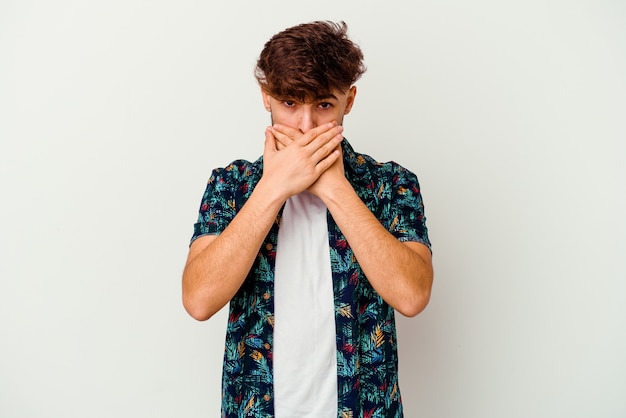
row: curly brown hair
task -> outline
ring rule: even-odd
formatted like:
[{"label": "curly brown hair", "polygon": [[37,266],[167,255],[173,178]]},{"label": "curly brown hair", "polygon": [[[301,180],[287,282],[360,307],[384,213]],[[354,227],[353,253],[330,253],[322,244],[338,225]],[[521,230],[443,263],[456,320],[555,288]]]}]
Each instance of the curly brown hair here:
[{"label": "curly brown hair", "polygon": [[316,21],[291,27],[273,36],[265,45],[259,57],[255,71],[255,76],[260,86],[270,95],[278,99],[296,99],[303,102],[328,97],[333,90],[347,91],[361,76],[366,70],[361,49],[348,38],[346,22]]}]

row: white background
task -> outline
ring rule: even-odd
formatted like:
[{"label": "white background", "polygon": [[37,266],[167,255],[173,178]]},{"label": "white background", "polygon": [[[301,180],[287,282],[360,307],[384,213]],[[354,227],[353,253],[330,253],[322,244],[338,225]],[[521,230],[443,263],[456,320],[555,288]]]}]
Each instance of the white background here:
[{"label": "white background", "polygon": [[356,106],[345,122],[347,136],[356,149],[386,161],[392,159],[415,171],[421,182],[435,258],[436,278],[431,304],[417,319],[399,318],[401,387],[408,417],[450,418],[579,417],[626,417],[626,224],[625,220],[626,4],[620,0],[434,1],[395,1],[241,2],[117,0],[104,2],[24,0],[1,0],[0,15],[0,416],[5,418],[218,417],[225,312],[202,324],[186,316],[180,301],[180,277],[202,193],[211,169],[239,158],[255,159],[262,153],[263,131],[269,121],[252,74],[256,58],[268,37],[289,26],[316,19],[347,20],[352,38],[363,48],[369,70],[359,82]]}]

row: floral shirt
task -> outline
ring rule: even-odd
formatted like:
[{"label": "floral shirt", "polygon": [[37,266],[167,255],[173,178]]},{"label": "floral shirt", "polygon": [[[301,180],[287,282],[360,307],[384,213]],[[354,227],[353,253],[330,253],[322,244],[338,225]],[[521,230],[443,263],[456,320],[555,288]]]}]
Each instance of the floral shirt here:
[{"label": "floral shirt", "polygon": [[[398,380],[398,362],[394,311],[377,293],[369,283],[344,236],[328,212],[328,227],[337,337],[338,418],[375,417],[402,417],[403,413]],[[258,257],[241,287],[230,302],[223,367],[222,388],[222,417],[274,417],[273,399],[272,356],[274,313],[274,298],[273,285],[278,231],[282,209],[259,251]],[[413,173],[393,162],[380,163],[365,155],[356,153],[345,139],[342,143],[345,174],[360,198],[386,228],[400,241],[418,241],[430,247],[418,181]],[[261,157],[255,162],[240,160],[213,171],[202,199],[198,221],[194,226],[192,241],[201,235],[221,233],[245,203],[262,175],[263,161]],[[307,352],[293,353],[307,362]]]}]

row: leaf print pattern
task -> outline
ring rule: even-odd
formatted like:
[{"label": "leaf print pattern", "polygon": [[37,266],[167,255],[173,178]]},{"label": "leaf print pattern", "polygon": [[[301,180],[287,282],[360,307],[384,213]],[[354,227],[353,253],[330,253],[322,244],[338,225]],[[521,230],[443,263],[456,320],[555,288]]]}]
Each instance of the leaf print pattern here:
[{"label": "leaf print pattern", "polygon": [[[372,288],[358,263],[350,246],[329,213],[328,227],[337,337],[338,418],[374,417],[395,418],[404,416],[398,383],[398,365],[394,311]],[[222,417],[274,417],[272,374],[273,362],[272,352],[274,317],[273,284],[277,237],[281,211],[261,247],[257,258],[242,286],[230,302],[225,344],[222,383]],[[357,154],[345,139],[342,143],[346,176],[361,199],[387,229],[400,241],[418,241],[430,247],[418,180],[414,174],[394,162],[380,163],[363,154]],[[194,227],[192,242],[200,235],[221,233],[248,199],[262,175],[263,163],[261,158],[252,163],[240,159],[223,168],[213,170],[202,199],[198,220]]]},{"label": "leaf print pattern", "polygon": [[341,304],[343,305],[339,306],[338,311],[339,315],[349,318],[352,318],[351,307],[349,304]]},{"label": "leaf print pattern", "polygon": [[384,336],[382,331],[379,325],[378,324],[375,330],[372,334],[371,337],[374,343],[376,348],[380,347],[384,342]]}]

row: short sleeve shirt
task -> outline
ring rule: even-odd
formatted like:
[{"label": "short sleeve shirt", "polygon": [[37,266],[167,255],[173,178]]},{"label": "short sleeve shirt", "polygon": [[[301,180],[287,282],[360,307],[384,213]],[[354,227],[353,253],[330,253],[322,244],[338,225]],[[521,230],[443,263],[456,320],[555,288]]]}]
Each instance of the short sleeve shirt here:
[{"label": "short sleeve shirt", "polygon": [[[328,230],[334,299],[337,349],[338,417],[403,417],[403,412],[398,379],[398,361],[394,310],[378,295],[365,276],[346,239],[328,212]],[[222,380],[222,417],[273,417],[273,360],[272,356],[274,311],[273,283],[278,231],[282,209],[268,234],[246,279],[229,304],[229,316],[227,325]],[[345,138],[342,144],[345,174],[358,196],[388,231],[400,241],[416,241],[430,247],[419,183],[415,174],[394,162],[381,163],[366,155],[356,153]],[[262,175],[263,159],[252,162],[238,160],[225,167],[213,170],[202,199],[198,220],[194,227],[192,242],[201,235],[222,233],[246,202]]]}]

